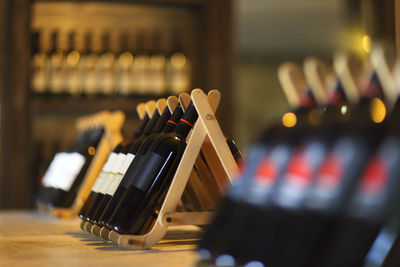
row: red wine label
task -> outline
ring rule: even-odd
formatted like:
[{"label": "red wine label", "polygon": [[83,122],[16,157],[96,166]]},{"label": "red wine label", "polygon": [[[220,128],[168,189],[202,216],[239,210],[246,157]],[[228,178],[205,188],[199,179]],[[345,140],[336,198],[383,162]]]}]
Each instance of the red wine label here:
[{"label": "red wine label", "polygon": [[293,153],[293,154],[283,178],[282,184],[278,187],[275,202],[279,205],[289,208],[295,208],[301,205],[311,184],[314,177],[314,174],[321,164],[325,155],[325,148],[322,142],[311,141],[304,146],[297,147]]},{"label": "red wine label", "polygon": [[400,160],[400,142],[396,138],[388,137],[382,143],[379,148],[377,153],[369,160],[362,174],[357,191],[352,200],[349,211],[352,216],[357,216],[373,218],[378,218],[386,210],[388,205],[392,200],[393,192],[395,192],[399,186],[399,181],[398,177]]},{"label": "red wine label", "polygon": [[239,166],[239,170],[237,175],[239,179],[234,179],[234,184],[229,192],[229,196],[240,201],[248,195],[249,191],[248,191],[253,181],[255,172],[256,172],[261,161],[267,154],[268,148],[260,144],[256,144],[251,147],[245,161],[241,160],[238,165]]},{"label": "red wine label", "polygon": [[383,189],[387,181],[387,166],[385,160],[378,155],[371,159],[366,168],[362,176],[361,181],[360,189],[363,194],[367,194],[372,195],[379,194]]},{"label": "red wine label", "polygon": [[306,107],[314,107],[316,104],[314,96],[311,90],[309,89],[305,90],[305,93],[301,94],[300,95],[300,102],[301,106]]},{"label": "red wine label", "polygon": [[319,174],[319,177],[317,181],[318,187],[327,188],[334,188],[338,186],[343,173],[343,168],[341,160],[336,155],[332,154],[327,157],[322,164],[321,167]]},{"label": "red wine label", "polygon": [[307,201],[306,206],[316,209],[321,209],[326,211],[330,208],[335,208],[337,207],[339,195],[341,191],[347,189],[344,187],[350,185],[350,183],[344,183],[346,179],[349,179],[345,176],[351,174],[349,170],[353,168],[357,161],[356,146],[355,141],[346,136],[339,139],[333,146],[331,151],[323,161],[319,170],[316,175],[315,182],[310,191],[307,197]]},{"label": "red wine label", "polygon": [[278,177],[278,171],[277,167],[273,161],[269,158],[264,158],[261,162],[255,174],[255,180],[256,184],[258,184],[262,186],[272,186]]},{"label": "red wine label", "polygon": [[264,205],[270,198],[274,187],[279,177],[283,170],[286,166],[290,158],[290,150],[288,146],[283,144],[272,147],[268,154],[267,154],[260,160],[258,165],[254,173],[254,178],[249,189],[245,198],[247,202],[258,205]]}]

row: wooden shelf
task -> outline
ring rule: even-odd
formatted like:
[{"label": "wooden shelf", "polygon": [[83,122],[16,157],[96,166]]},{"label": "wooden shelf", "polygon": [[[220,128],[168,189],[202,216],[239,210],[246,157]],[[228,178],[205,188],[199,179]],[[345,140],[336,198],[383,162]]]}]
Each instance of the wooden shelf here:
[{"label": "wooden shelf", "polygon": [[[119,0],[115,1],[107,0],[96,0],[96,2],[115,3],[122,3],[137,4],[156,5],[168,5],[169,7],[173,6],[194,7],[204,6],[206,1],[202,0]],[[33,2],[65,2],[65,0],[36,0]],[[94,2],[94,0],[88,0],[84,1],[78,0],[70,0],[67,2]]]},{"label": "wooden shelf", "polygon": [[141,96],[125,98],[112,97],[112,98],[101,97],[85,98],[76,98],[50,97],[46,97],[32,96],[32,110],[35,115],[60,114],[72,114],[72,115],[97,112],[103,110],[122,110],[128,115],[136,115],[136,106],[141,102],[145,102],[152,99],[162,98],[166,96]]}]

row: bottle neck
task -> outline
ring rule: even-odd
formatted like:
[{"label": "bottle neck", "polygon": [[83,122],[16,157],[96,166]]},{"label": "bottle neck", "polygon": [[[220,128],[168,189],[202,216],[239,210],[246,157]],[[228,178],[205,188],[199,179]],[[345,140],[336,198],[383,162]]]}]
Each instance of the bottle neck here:
[{"label": "bottle neck", "polygon": [[328,105],[331,106],[337,106],[344,102],[347,102],[346,98],[342,84],[338,79],[335,86],[328,98]]},{"label": "bottle neck", "polygon": [[150,119],[147,113],[146,112],[145,116],[144,116],[136,130],[135,129],[134,136],[132,137],[137,138],[143,135],[144,130],[146,126]]},{"label": "bottle neck", "polygon": [[198,117],[198,115],[193,103],[190,103],[190,104],[185,113],[179,121],[178,125],[176,126],[175,133],[183,138],[185,138],[188,134],[196,121]]},{"label": "bottle neck", "polygon": [[372,72],[368,78],[364,83],[362,91],[362,98],[367,99],[371,99],[375,97],[380,97],[378,98],[384,99],[384,94],[382,86],[378,77],[377,73],[375,72],[376,71]]},{"label": "bottle neck", "polygon": [[168,107],[165,107],[164,111],[163,112],[158,120],[151,133],[153,134],[162,132],[162,131],[168,120],[171,116],[171,113]]},{"label": "bottle neck", "polygon": [[160,115],[157,110],[156,110],[153,115],[152,117],[147,124],[143,132],[143,135],[146,136],[150,134],[155,125],[157,121],[160,117]]},{"label": "bottle neck", "polygon": [[163,132],[165,133],[169,133],[173,131],[176,127],[178,125],[179,121],[183,114],[183,111],[180,104],[178,104],[172,115],[171,115],[164,128]]},{"label": "bottle neck", "polygon": [[122,144],[121,143],[117,145],[112,152],[117,154],[121,151],[122,147]]}]

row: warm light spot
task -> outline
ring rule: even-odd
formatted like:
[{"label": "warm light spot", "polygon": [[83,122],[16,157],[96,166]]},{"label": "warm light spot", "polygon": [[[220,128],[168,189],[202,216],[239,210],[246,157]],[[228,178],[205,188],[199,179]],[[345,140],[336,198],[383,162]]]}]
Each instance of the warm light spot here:
[{"label": "warm light spot", "polygon": [[121,54],[118,60],[119,60],[119,64],[125,67],[127,67],[132,64],[133,60],[133,57],[131,53],[129,52],[125,52]]},{"label": "warm light spot", "polygon": [[384,119],[386,115],[386,109],[385,105],[382,100],[381,100],[378,98],[373,98],[370,104],[370,113],[372,121],[376,123],[381,123]]},{"label": "warm light spot", "polygon": [[68,54],[67,59],[67,64],[71,65],[75,65],[78,64],[80,57],[80,55],[78,51],[72,51],[72,52]]},{"label": "warm light spot", "polygon": [[342,105],[340,109],[341,114],[344,115],[347,113],[348,109],[349,108],[345,105]]},{"label": "warm light spot", "polygon": [[171,65],[176,68],[182,68],[186,63],[186,57],[183,53],[177,52],[172,55],[170,61],[171,59]]},{"label": "warm light spot", "polygon": [[287,112],[289,113],[285,113],[282,117],[282,124],[286,127],[293,127],[295,126],[297,122],[297,118],[295,114],[291,112]]},{"label": "warm light spot", "polygon": [[90,146],[88,149],[88,154],[92,156],[95,154],[96,150],[93,146]]},{"label": "warm light spot", "polygon": [[363,49],[366,53],[370,53],[371,47],[371,40],[369,36],[368,35],[364,35],[362,38],[362,47]]}]

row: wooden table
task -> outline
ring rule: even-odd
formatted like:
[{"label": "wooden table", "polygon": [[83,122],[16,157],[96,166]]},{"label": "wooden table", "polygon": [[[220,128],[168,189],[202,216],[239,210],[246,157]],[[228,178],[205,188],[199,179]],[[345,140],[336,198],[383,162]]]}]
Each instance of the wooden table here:
[{"label": "wooden table", "polygon": [[[60,220],[32,211],[1,211],[0,216],[0,266],[14,267],[19,266],[69,266],[143,266],[147,267],[160,266],[193,266],[195,262],[195,254],[196,238],[175,240],[170,238],[162,241],[156,246],[148,250],[134,251],[121,248],[83,232],[79,227],[79,219],[67,220]],[[184,230],[189,231],[197,230],[192,227]]]}]

